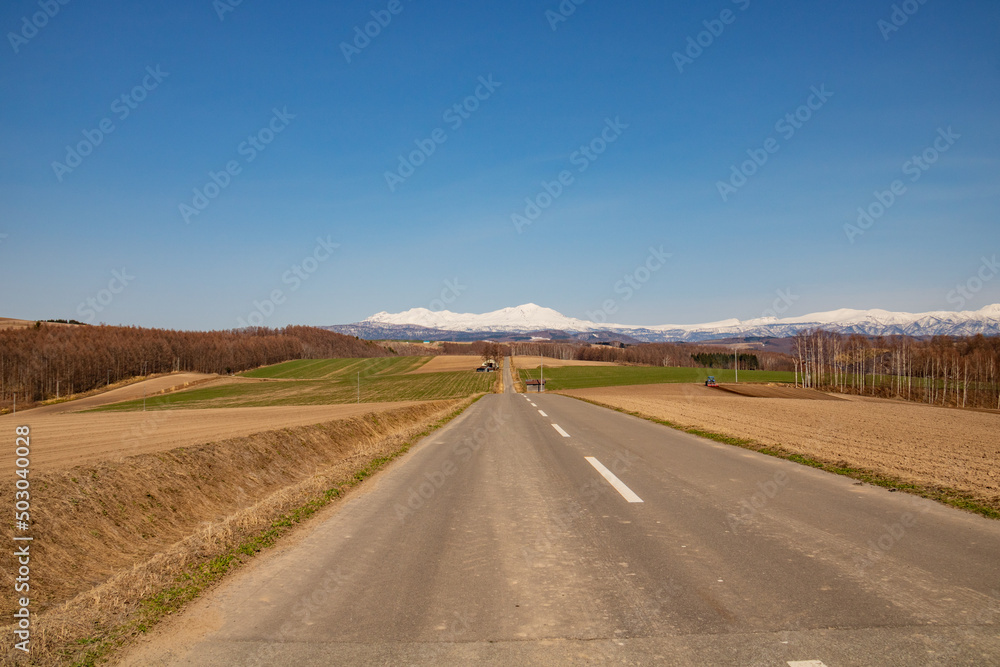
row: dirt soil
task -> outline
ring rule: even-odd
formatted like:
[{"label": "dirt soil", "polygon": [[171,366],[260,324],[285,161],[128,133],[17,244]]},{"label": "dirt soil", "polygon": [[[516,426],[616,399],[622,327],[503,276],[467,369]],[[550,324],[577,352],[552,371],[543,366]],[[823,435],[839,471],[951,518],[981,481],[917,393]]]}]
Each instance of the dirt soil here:
[{"label": "dirt soil", "polygon": [[[756,441],[827,462],[847,464],[917,484],[952,488],[966,492],[992,506],[1000,506],[1000,415],[864,397],[845,396],[833,401],[743,396],[698,385],[674,384],[582,389],[559,392],[672,422],[678,425]],[[780,388],[761,387],[763,393]]]},{"label": "dirt soil", "polygon": [[442,372],[453,372],[457,371],[474,370],[483,364],[482,357],[478,355],[443,355],[434,357],[424,365],[406,374],[418,374]]},{"label": "dirt soil", "polygon": [[783,398],[792,399],[836,401],[843,400],[841,397],[811,389],[790,387],[777,385],[747,384],[721,384],[715,389],[726,392],[747,397],[766,398]]},{"label": "dirt soil", "polygon": [[[282,406],[235,408],[219,408],[118,413],[42,413],[41,409],[0,417],[0,429],[7,423],[12,434],[15,423],[31,427],[31,469],[50,470],[140,454],[157,452],[284,428],[305,426],[414,405],[418,402],[379,403],[314,406]],[[0,456],[0,465],[10,469],[14,468],[14,450],[8,447]]]}]

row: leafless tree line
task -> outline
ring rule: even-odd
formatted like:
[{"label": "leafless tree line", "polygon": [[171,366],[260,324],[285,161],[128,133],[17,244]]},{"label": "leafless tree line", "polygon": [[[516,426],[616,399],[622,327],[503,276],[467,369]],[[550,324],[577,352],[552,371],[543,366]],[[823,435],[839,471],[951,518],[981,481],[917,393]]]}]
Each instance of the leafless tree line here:
[{"label": "leafless tree line", "polygon": [[[622,348],[608,345],[593,345],[578,343],[550,342],[511,342],[510,347],[514,355],[541,356],[567,360],[571,359],[657,366],[684,367],[699,367],[699,363],[694,359],[694,355],[705,354],[714,354],[727,351],[725,346],[697,345],[685,343],[645,343]],[[773,371],[784,370],[791,371],[794,367],[794,360],[788,355],[777,352],[743,349],[740,354],[751,354],[757,358],[759,369]]]},{"label": "leafless tree line", "polygon": [[902,336],[871,338],[858,335],[849,336],[823,331],[799,332],[795,338],[793,352],[797,382],[803,386],[852,394],[890,397],[947,406],[1000,409],[1000,338],[979,335],[972,337],[939,337],[923,340]]}]

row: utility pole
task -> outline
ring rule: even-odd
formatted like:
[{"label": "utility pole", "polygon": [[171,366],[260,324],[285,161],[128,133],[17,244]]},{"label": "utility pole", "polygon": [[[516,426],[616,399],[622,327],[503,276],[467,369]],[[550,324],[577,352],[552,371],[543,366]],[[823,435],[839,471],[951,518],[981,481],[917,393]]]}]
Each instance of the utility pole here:
[{"label": "utility pole", "polygon": [[544,389],[544,369],[543,356],[540,352],[540,379],[539,392],[542,392]]},{"label": "utility pole", "polygon": [[59,382],[60,382],[57,378],[57,400],[59,397]]},{"label": "utility pole", "polygon": [[738,383],[738,347],[734,351],[734,359],[735,379],[735,383]]},{"label": "utility pole", "polygon": [[360,404],[360,372],[358,372],[357,377],[357,403]]},{"label": "utility pole", "polygon": [[13,395],[13,409],[12,414],[16,415],[16,392],[14,392]]}]

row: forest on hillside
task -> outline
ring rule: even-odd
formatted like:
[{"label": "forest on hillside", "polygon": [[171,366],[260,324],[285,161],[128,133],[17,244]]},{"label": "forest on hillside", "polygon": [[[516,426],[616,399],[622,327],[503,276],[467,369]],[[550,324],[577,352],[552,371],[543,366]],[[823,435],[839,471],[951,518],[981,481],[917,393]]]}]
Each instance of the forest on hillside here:
[{"label": "forest on hillside", "polygon": [[292,326],[280,329],[256,328],[223,331],[193,332],[133,327],[101,326],[49,326],[38,322],[34,327],[0,330],[0,407],[10,407],[16,392],[18,403],[28,403],[85,391],[133,377],[175,371],[193,371],[223,374],[239,372],[264,365],[303,358],[362,357],[394,356],[395,351],[372,342],[312,327]]}]

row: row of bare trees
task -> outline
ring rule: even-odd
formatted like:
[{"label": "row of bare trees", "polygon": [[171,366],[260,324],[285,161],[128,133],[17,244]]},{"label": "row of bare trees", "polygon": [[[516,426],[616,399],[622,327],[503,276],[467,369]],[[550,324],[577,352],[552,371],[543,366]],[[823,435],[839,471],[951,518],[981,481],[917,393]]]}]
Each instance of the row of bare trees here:
[{"label": "row of bare trees", "polygon": [[[732,351],[724,346],[702,345],[686,343],[647,343],[628,347],[623,349],[605,346],[593,346],[580,349],[576,358],[593,361],[608,361],[660,366],[687,367],[703,367],[702,361],[705,357],[726,354],[729,361],[714,367],[725,367],[732,368]],[[793,370],[794,363],[791,357],[783,353],[759,350],[739,350],[740,369],[766,370],[770,371]],[[748,356],[755,358],[755,362],[746,361]]]},{"label": "row of bare trees", "polygon": [[515,356],[539,356],[565,360],[577,359],[576,355],[583,346],[579,343],[538,341],[518,341],[509,344],[510,353]]},{"label": "row of bare trees", "polygon": [[844,335],[823,331],[799,332],[795,338],[793,352],[797,381],[804,386],[845,393],[899,398],[939,405],[965,407],[1000,409],[1000,338],[979,335],[972,337],[954,337],[940,336],[925,340],[902,336],[871,338],[858,335]]},{"label": "row of bare trees", "polygon": [[226,374],[288,360],[306,358],[392,356],[392,352],[374,343],[317,328],[292,326],[281,329],[253,328],[226,331],[192,332],[132,327],[95,326],[57,326],[40,323],[31,328],[0,330],[0,407],[10,407],[16,394],[19,403],[29,403],[92,389],[135,376],[174,371],[195,371]]},{"label": "row of bare trees", "polygon": [[[732,367],[732,353],[722,346],[696,345],[685,343],[648,343],[622,347],[610,345],[592,345],[581,343],[533,341],[510,343],[512,354],[526,356],[541,356],[559,359],[611,362],[645,365],[683,367],[699,367],[703,365],[699,360],[708,355],[726,354],[726,363],[716,367]],[[789,355],[777,352],[754,350],[742,350],[740,354],[740,369],[781,370],[793,371],[794,361]],[[756,361],[747,360],[752,356]]]}]

